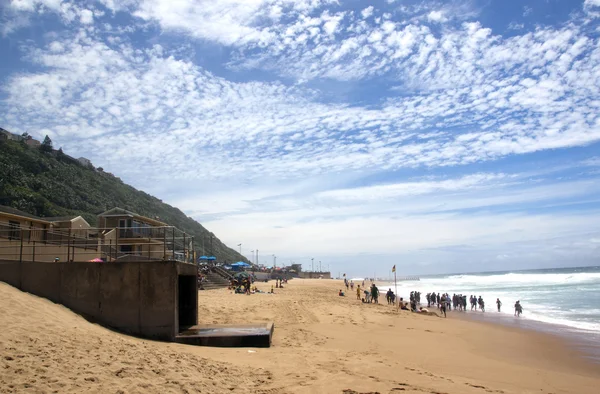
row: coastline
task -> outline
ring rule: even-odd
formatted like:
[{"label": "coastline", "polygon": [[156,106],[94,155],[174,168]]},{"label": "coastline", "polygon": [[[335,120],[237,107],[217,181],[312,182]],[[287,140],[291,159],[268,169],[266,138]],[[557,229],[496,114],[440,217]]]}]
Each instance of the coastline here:
[{"label": "coastline", "polygon": [[[272,348],[209,348],[144,340],[120,334],[88,322],[63,307],[0,283],[0,312],[11,325],[0,333],[0,367],[0,392],[41,391],[80,392],[84,390],[100,392],[188,392],[319,393],[394,393],[399,391],[418,393],[595,393],[600,382],[600,368],[582,357],[570,344],[550,334],[467,319],[441,318],[396,310],[392,306],[363,304],[350,294],[343,298],[336,295],[342,283],[332,280],[295,280],[282,289],[275,289],[276,294],[239,295],[224,289],[199,292],[199,319],[201,323],[212,324],[276,322]],[[272,285],[257,283],[258,288],[266,291]]]},{"label": "coastline", "polygon": [[[303,386],[293,388],[292,392],[341,392],[344,388],[360,392],[393,392],[398,382],[410,384],[414,391],[453,393],[494,392],[595,393],[600,382],[600,369],[566,340],[547,333],[466,319],[446,319],[397,310],[389,305],[362,304],[353,294],[338,298],[337,292],[342,285],[339,280],[291,280],[289,286],[273,295],[235,296],[221,290],[201,295],[207,302],[200,312],[216,323],[235,323],[236,311],[248,310],[255,321],[272,320],[276,325],[273,348],[248,355],[244,350],[219,349],[212,357],[241,365],[259,365],[270,370],[277,376],[296,377],[286,382],[293,387],[299,380]],[[204,354],[204,349],[193,350]],[[335,379],[342,379],[342,386]]]},{"label": "coastline", "polygon": [[[458,312],[453,311],[448,313],[449,318],[454,319],[478,322],[483,324],[498,325],[511,329],[524,330],[532,331],[552,336],[563,342],[569,347],[574,349],[583,358],[595,364],[600,365],[600,332],[588,331],[567,326],[529,319],[527,319],[525,315],[520,318],[502,313],[498,313],[494,310],[483,313],[478,311]],[[433,307],[429,310],[435,310]]]}]

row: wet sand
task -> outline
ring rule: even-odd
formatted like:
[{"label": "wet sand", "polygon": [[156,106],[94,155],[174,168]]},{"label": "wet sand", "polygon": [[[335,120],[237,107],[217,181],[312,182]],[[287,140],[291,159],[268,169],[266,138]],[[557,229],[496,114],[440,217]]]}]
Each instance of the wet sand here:
[{"label": "wet sand", "polygon": [[[320,280],[295,280],[275,294],[236,295],[226,290],[204,291],[199,293],[199,318],[201,323],[214,324],[274,321],[276,326],[272,348],[266,349],[246,349],[204,348],[132,338],[90,323],[63,307],[0,283],[0,392],[146,392],[344,393],[596,393],[600,383],[600,368],[584,359],[578,351],[552,336],[537,332],[457,319],[446,319],[398,311],[384,303],[380,305],[362,304],[355,296],[337,297],[341,282]],[[272,284],[257,284],[266,292]]]},{"label": "wet sand", "polygon": [[[493,325],[500,324],[511,329],[528,330],[548,334],[565,343],[569,348],[573,348],[578,352],[580,356],[596,364],[600,369],[600,333],[582,330],[571,327],[532,320],[527,318],[526,313],[520,317],[502,313],[498,313],[495,309],[484,313],[477,311],[467,311],[466,313],[453,311],[448,313],[448,318],[479,322]],[[436,310],[435,307],[430,310]]]}]

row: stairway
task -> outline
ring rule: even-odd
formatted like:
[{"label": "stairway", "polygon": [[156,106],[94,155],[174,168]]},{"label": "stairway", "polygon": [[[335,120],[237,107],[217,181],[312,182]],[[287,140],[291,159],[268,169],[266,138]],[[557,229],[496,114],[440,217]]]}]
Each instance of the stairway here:
[{"label": "stairway", "polygon": [[213,272],[208,272],[206,276],[206,280],[202,284],[203,289],[206,290],[220,289],[225,288],[229,286],[229,280],[223,278],[220,274]]}]

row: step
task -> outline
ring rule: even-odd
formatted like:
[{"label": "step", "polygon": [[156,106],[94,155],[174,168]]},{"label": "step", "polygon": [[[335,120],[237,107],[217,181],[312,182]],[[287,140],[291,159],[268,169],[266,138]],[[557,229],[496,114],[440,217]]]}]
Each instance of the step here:
[{"label": "step", "polygon": [[201,346],[224,347],[270,347],[274,330],[274,323],[270,322],[266,323],[249,324],[231,325],[199,325],[193,326],[181,332],[175,337],[175,342],[186,344]]}]

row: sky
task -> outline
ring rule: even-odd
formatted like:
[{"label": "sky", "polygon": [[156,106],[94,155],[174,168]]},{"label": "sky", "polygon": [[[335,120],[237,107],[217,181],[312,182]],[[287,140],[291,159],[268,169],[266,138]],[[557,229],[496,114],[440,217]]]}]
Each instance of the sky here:
[{"label": "sky", "polygon": [[591,265],[600,265],[600,0],[337,1],[333,0],[0,0],[0,127],[41,139],[47,135],[70,156],[84,157],[127,182],[181,209],[231,246],[251,258],[257,249],[261,265],[301,263],[305,269],[326,269],[351,276],[387,276],[395,264],[399,276]]}]

